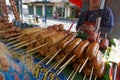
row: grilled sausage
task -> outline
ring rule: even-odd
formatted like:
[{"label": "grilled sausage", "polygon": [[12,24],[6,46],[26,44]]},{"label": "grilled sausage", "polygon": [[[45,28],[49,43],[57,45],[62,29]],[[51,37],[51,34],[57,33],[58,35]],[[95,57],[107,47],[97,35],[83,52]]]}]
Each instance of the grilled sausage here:
[{"label": "grilled sausage", "polygon": [[38,35],[38,39],[39,39],[41,43],[44,43],[45,38],[49,37],[47,36],[51,36],[57,33],[55,32],[57,31],[55,31],[51,29],[49,30],[45,30],[47,31],[42,32]]},{"label": "grilled sausage", "polygon": [[74,51],[75,52],[73,52],[74,54],[74,56],[75,54],[77,59],[81,57],[84,52],[89,44],[89,41],[87,40],[83,40],[85,41],[82,41]]},{"label": "grilled sausage", "polygon": [[88,66],[90,65],[85,65],[85,67],[83,69],[83,73],[87,75],[88,77],[91,73],[92,67]]},{"label": "grilled sausage", "polygon": [[93,66],[95,70],[100,68],[101,64],[102,66],[102,61],[103,57],[102,53],[99,51],[96,57],[92,59],[89,63],[92,68]]},{"label": "grilled sausage", "polygon": [[95,32],[93,33],[88,36],[88,40],[92,42],[96,42],[96,41],[98,37],[98,33]]},{"label": "grilled sausage", "polygon": [[107,39],[102,39],[100,43],[100,48],[107,50],[106,49],[108,48],[109,44],[109,40]]},{"label": "grilled sausage", "polygon": [[58,32],[55,34],[46,38],[45,41],[45,43],[48,43],[48,45],[52,45],[58,42],[63,39],[68,35],[63,31],[64,32]]},{"label": "grilled sausage", "polygon": [[66,54],[70,54],[78,45],[82,40],[79,38],[74,39],[70,44],[68,44],[65,48],[65,52]]},{"label": "grilled sausage", "polygon": [[85,54],[87,58],[88,56],[89,58],[89,60],[92,60],[90,59],[95,58],[99,50],[99,44],[96,42],[91,42],[88,47]]},{"label": "grilled sausage", "polygon": [[59,47],[60,49],[64,49],[66,45],[68,45],[75,37],[75,35],[73,33],[71,34],[62,41],[59,43]]},{"label": "grilled sausage", "polygon": [[98,77],[99,78],[103,77],[106,67],[105,63],[103,61],[102,64],[99,69],[95,70],[94,71],[94,75]]}]

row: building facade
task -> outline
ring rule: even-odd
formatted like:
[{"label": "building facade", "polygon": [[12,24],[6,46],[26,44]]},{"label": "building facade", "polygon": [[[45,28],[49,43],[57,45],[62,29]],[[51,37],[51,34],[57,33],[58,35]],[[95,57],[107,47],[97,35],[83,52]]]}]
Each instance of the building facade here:
[{"label": "building facade", "polygon": [[[47,17],[52,17],[57,13],[58,16],[63,18],[67,18],[72,17],[70,18],[74,17],[78,17],[80,9],[79,9],[65,0],[47,0],[47,10],[46,11]],[[28,9],[29,15],[35,15],[44,16],[45,14],[45,4],[44,0],[33,0],[35,1],[31,0],[33,1],[24,2],[24,4],[28,6]]]}]

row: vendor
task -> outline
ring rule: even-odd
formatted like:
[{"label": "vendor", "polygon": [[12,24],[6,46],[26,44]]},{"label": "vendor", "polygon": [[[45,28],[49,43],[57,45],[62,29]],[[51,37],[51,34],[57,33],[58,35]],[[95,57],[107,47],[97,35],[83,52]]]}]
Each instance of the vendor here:
[{"label": "vendor", "polygon": [[98,9],[100,8],[100,4],[101,0],[89,0],[89,2],[90,6],[88,10],[82,13],[81,13],[78,23],[76,27],[76,31],[82,30],[84,32],[89,34],[91,30],[92,31],[93,31],[97,28],[95,28],[96,20],[99,16],[102,16],[102,18],[99,31],[101,31],[101,33],[105,34],[103,33],[107,33],[110,34],[112,31],[114,24],[114,17],[112,12],[110,8],[105,6],[103,10]]}]

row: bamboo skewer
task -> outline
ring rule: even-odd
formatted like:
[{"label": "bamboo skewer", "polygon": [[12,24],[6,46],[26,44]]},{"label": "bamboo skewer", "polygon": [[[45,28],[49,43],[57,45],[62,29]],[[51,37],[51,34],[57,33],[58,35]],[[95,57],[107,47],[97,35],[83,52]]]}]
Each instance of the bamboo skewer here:
[{"label": "bamboo skewer", "polygon": [[94,67],[92,67],[91,73],[89,79],[90,80],[92,80],[92,78]]},{"label": "bamboo skewer", "polygon": [[80,73],[86,64],[89,58],[88,56],[87,58],[80,69],[79,72]]},{"label": "bamboo skewer", "polygon": [[14,36],[17,36],[21,34],[22,33],[17,33],[13,34],[10,35],[4,37],[7,38]]},{"label": "bamboo skewer", "polygon": [[34,41],[21,45],[13,49],[16,50],[23,47],[28,45],[37,41],[38,40],[34,40]]},{"label": "bamboo skewer", "polygon": [[46,60],[46,59],[52,55],[53,54],[50,54],[44,58],[35,65],[38,65],[42,63],[42,62]]},{"label": "bamboo skewer", "polygon": [[65,65],[63,68],[58,70],[55,74],[59,75],[66,67]]},{"label": "bamboo skewer", "polygon": [[7,43],[7,45],[13,44],[19,41],[18,38],[17,40],[10,42]]},{"label": "bamboo skewer", "polygon": [[15,47],[16,47],[21,45],[29,41],[28,39],[27,41],[23,41],[17,44],[16,44],[10,48]]},{"label": "bamboo skewer", "polygon": [[75,56],[75,55],[69,59],[65,64],[60,67],[57,73],[58,76],[67,66],[70,62]]},{"label": "bamboo skewer", "polygon": [[38,55],[33,58],[35,59],[41,55]]},{"label": "bamboo skewer", "polygon": [[58,69],[57,68],[67,56],[66,54],[60,61],[57,62],[59,62],[55,67],[54,69]]},{"label": "bamboo skewer", "polygon": [[7,40],[7,41],[11,41],[23,36],[24,35],[20,35],[15,37],[14,37]]},{"label": "bamboo skewer", "polygon": [[42,45],[41,45],[33,49],[26,51],[28,53],[38,49],[42,47],[47,45],[47,43]]},{"label": "bamboo skewer", "polygon": [[83,78],[83,80],[86,80],[86,73]]},{"label": "bamboo skewer", "polygon": [[81,65],[80,63],[79,65],[75,72],[71,78],[71,80],[74,80],[74,78],[79,69]]},{"label": "bamboo skewer", "polygon": [[8,30],[4,31],[0,31],[0,34],[2,34],[10,31],[11,30]]},{"label": "bamboo skewer", "polygon": [[45,74],[46,75],[59,63],[57,62],[58,63],[53,63],[52,65]]},{"label": "bamboo skewer", "polygon": [[66,67],[75,56],[74,54],[65,64],[60,67],[61,70],[65,65]]},{"label": "bamboo skewer", "polygon": [[46,64],[47,66],[54,58],[61,50],[60,48],[51,58]]},{"label": "bamboo skewer", "polygon": [[[39,52],[37,50],[35,51],[34,52],[30,54],[31,53],[26,53],[26,56],[30,56],[36,53],[37,52]],[[38,54],[37,56],[39,56]],[[26,51],[26,50],[25,49],[25,51]]]},{"label": "bamboo skewer", "polygon": [[71,76],[72,76],[76,69],[74,68],[73,70],[67,79],[68,80],[70,80]]},{"label": "bamboo skewer", "polygon": [[97,76],[96,75],[94,80],[97,80]]}]

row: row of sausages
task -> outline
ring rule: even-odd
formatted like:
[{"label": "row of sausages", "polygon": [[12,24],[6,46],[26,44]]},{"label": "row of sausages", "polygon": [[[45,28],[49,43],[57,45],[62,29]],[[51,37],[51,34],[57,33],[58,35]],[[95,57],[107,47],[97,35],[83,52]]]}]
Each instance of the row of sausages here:
[{"label": "row of sausages", "polygon": [[[83,41],[79,38],[72,37],[70,36],[74,34],[72,34],[70,35],[62,41],[60,42],[59,47],[59,48],[64,49],[64,52],[60,53],[57,57],[56,55],[57,59],[56,57],[57,60],[66,55],[67,53],[68,55],[68,56],[66,60],[64,61],[66,61],[71,57],[74,55],[75,55],[75,57],[72,62],[73,64],[74,66],[75,64],[74,68],[76,68],[76,63],[78,68],[79,63],[80,64],[82,65],[86,58],[89,57],[89,60],[85,67],[84,66],[83,72],[88,75],[90,75],[90,73],[93,66],[94,68],[94,74],[98,77],[102,77],[104,73],[105,69],[105,63],[101,60],[103,60],[103,56],[101,52],[99,50],[99,44],[96,42],[91,42],[87,40],[83,40]],[[68,39],[69,37],[69,41]]]}]

